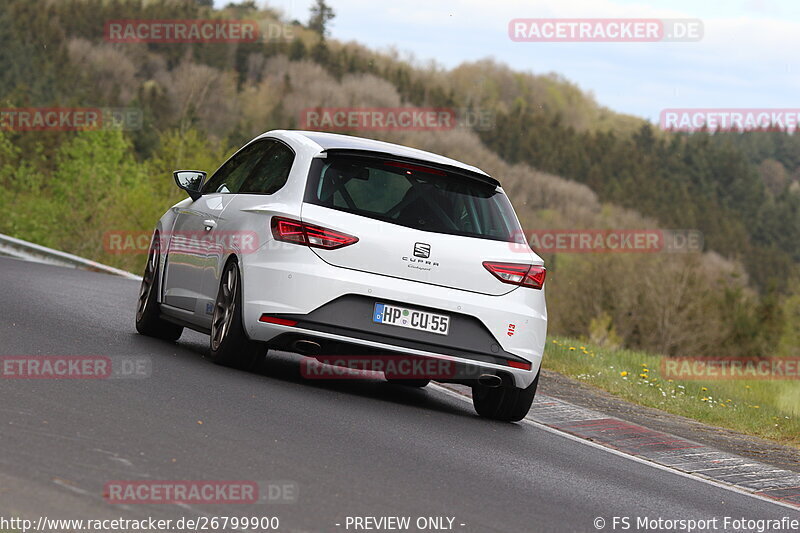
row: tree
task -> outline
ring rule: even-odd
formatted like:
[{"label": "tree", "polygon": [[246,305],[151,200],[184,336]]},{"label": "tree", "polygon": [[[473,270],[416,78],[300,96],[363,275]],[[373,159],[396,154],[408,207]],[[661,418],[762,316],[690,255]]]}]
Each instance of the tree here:
[{"label": "tree", "polygon": [[773,197],[779,195],[785,188],[788,182],[788,174],[782,163],[772,158],[769,158],[762,161],[758,167],[759,174],[767,189]]},{"label": "tree", "polygon": [[311,51],[311,57],[313,61],[323,66],[323,67],[328,66],[329,56],[330,56],[328,47],[324,39],[320,39],[314,46]]},{"label": "tree", "polygon": [[[244,0],[238,4],[231,2],[226,5],[226,9],[235,8],[233,9],[248,10],[257,10],[258,8],[257,4],[256,4],[255,0]],[[198,0],[198,3],[202,4],[204,0]],[[211,0],[211,4],[213,5],[213,0]]]},{"label": "tree", "polygon": [[289,57],[291,61],[297,61],[301,60],[305,58],[307,53],[306,48],[303,42],[300,38],[296,37],[291,43],[289,49]]},{"label": "tree", "polygon": [[327,25],[335,16],[334,10],[323,0],[317,0],[316,4],[310,8],[311,15],[309,20],[308,27],[323,37],[328,34]]},{"label": "tree", "polygon": [[790,284],[789,292],[783,303],[784,322],[778,350],[779,354],[785,356],[796,356],[800,355],[800,276]]}]

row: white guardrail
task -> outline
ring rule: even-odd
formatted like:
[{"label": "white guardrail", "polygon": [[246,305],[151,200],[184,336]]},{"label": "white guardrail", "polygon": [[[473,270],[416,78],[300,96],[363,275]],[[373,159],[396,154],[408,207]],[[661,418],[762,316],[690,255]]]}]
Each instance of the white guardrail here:
[{"label": "white guardrail", "polygon": [[15,258],[61,266],[110,274],[132,279],[141,280],[141,277],[126,271],[109,266],[74,255],[5,235],[0,234],[0,255],[10,256]]}]

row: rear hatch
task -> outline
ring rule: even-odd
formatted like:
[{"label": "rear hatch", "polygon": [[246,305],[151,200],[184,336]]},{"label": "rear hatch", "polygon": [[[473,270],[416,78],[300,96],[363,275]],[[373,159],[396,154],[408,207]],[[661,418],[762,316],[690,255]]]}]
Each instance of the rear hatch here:
[{"label": "rear hatch", "polygon": [[430,284],[492,295],[502,295],[514,290],[516,286],[502,283],[483,266],[485,261],[522,264],[542,264],[527,245],[516,217],[506,196],[492,179],[416,162],[373,156],[330,155],[315,160],[310,172],[302,214],[302,222],[358,237],[356,244],[334,249],[311,248],[321,259],[335,266]]}]

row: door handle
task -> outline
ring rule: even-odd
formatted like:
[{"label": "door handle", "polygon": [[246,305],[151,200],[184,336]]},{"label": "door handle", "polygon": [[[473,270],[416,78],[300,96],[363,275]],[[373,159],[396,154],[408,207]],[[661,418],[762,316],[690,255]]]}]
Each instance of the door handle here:
[{"label": "door handle", "polygon": [[203,224],[206,231],[210,231],[217,226],[217,223],[213,220],[209,219],[203,221]]}]

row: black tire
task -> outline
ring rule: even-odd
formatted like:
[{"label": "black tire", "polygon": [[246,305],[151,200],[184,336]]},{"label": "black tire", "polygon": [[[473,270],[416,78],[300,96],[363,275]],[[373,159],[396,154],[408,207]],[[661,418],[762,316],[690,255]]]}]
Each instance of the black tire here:
[{"label": "black tire", "polygon": [[387,381],[392,384],[400,385],[409,387],[422,388],[426,387],[430,383],[431,379],[411,379],[391,378],[387,378]]},{"label": "black tire", "polygon": [[253,367],[260,356],[265,353],[265,346],[249,339],[246,334],[242,322],[242,304],[241,277],[237,262],[231,259],[226,266],[222,274],[213,312],[210,339],[210,358],[214,363],[225,366],[242,369],[249,369]]},{"label": "black tire", "polygon": [[151,244],[137,302],[136,319],[136,329],[140,334],[170,341],[177,341],[182,334],[184,328],[166,321],[160,317],[160,311],[156,296],[160,286],[159,266],[160,258],[160,236],[156,233]]},{"label": "black tire", "polygon": [[472,392],[473,404],[476,411],[480,416],[491,419],[503,421],[518,421],[523,419],[529,411],[538,386],[539,373],[533,381],[526,389],[514,387],[500,387],[492,388],[481,385],[474,385]]}]

